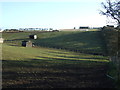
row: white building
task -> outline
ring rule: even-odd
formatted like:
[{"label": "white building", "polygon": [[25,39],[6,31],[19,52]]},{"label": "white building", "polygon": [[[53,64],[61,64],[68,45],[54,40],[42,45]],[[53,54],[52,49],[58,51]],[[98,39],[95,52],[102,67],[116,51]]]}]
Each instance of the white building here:
[{"label": "white building", "polygon": [[2,38],[0,38],[0,43],[3,43],[4,39]]},{"label": "white building", "polygon": [[34,39],[37,39],[37,35],[34,35]]}]

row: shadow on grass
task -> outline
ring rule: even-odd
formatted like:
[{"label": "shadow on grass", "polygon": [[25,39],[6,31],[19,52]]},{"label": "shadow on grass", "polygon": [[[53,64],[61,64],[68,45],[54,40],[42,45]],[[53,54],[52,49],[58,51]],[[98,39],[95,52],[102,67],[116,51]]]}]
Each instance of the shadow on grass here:
[{"label": "shadow on grass", "polygon": [[[54,57],[40,56],[38,56],[36,57],[43,58],[49,60],[53,60],[57,61],[55,60],[64,61],[70,62],[68,61],[78,62],[76,61],[80,62],[78,61],[82,62],[80,61],[91,62],[89,61],[96,62],[103,62],[104,63],[109,61],[104,58],[100,58],[102,57],[98,58],[94,57],[88,58],[83,57],[83,58],[78,57],[74,57],[64,56],[66,57],[62,56]],[[32,59],[35,60],[43,60],[41,59]]]},{"label": "shadow on grass", "polygon": [[107,70],[106,63],[91,62],[79,61],[68,61],[70,62],[64,61],[60,62],[60,60],[48,60],[33,59],[35,60],[27,61],[11,61],[7,60],[3,61],[3,88],[31,88],[29,87],[37,88],[90,88],[88,87],[95,88],[108,88],[112,87],[113,89],[113,84],[105,75],[105,74]]},{"label": "shadow on grass", "polygon": [[92,32],[79,32],[70,34],[64,35],[53,37],[46,38],[42,39],[43,38],[39,39],[36,39],[38,40],[34,41],[36,45],[46,47],[61,49],[64,49],[77,52],[86,53],[97,55],[104,55],[106,51],[105,45],[103,40],[102,39],[101,32],[99,31],[93,32],[95,31],[90,31]]}]

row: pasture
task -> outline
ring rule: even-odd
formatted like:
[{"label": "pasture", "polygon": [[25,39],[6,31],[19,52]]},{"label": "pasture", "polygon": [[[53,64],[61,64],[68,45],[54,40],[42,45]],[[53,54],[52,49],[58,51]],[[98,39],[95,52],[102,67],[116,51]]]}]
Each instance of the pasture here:
[{"label": "pasture", "polygon": [[[68,32],[63,31],[59,32],[31,32],[9,33],[3,33],[3,38],[5,39],[4,43],[5,42],[2,46],[2,56],[3,78],[3,88],[114,88],[114,84],[111,79],[110,79],[106,76],[108,68],[109,61],[107,56],[105,56],[106,52],[105,46],[101,36],[101,32],[99,31],[82,32],[78,31],[74,32]],[[24,40],[30,40],[28,37],[31,34],[36,34],[39,38],[35,40],[31,40],[35,43],[35,47],[22,47],[21,45],[21,41]]]}]

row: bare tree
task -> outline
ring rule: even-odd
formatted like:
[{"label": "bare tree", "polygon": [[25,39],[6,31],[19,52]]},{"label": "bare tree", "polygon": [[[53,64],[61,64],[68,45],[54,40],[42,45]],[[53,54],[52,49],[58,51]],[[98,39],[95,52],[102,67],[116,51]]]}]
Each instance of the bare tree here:
[{"label": "bare tree", "polygon": [[113,45],[112,48],[114,51],[116,57],[116,61],[117,73],[117,77],[119,81],[120,79],[120,46],[119,48],[120,42],[119,44],[120,36],[120,0],[106,0],[106,3],[103,3],[102,1],[102,5],[104,9],[104,11],[100,11],[100,13],[103,15],[107,15],[105,16],[110,17],[116,21],[118,25],[118,29],[117,27],[118,31],[118,34],[114,37],[117,37],[117,41],[116,44],[112,44],[114,45],[116,49],[113,49]]},{"label": "bare tree", "polygon": [[101,11],[99,12],[103,15],[105,15],[112,18],[113,19],[117,21],[118,26],[120,26],[120,1],[118,0],[106,0],[106,3],[101,2],[103,3],[101,3],[103,7],[105,10],[106,11]]}]

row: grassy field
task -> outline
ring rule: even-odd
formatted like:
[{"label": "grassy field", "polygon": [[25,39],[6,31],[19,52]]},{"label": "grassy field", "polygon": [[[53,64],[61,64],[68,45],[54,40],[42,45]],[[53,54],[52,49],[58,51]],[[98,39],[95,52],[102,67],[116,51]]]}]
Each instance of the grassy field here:
[{"label": "grassy field", "polygon": [[[106,76],[109,61],[107,56],[103,56],[105,55],[105,49],[104,42],[103,42],[99,31],[92,31],[90,32],[46,32],[42,33],[34,32],[9,33],[3,33],[3,38],[5,39],[5,43],[2,45],[3,49],[2,48],[3,56],[2,62],[3,66],[3,88],[90,88],[88,87],[95,88],[112,88],[114,87],[114,83]],[[24,40],[29,40],[28,35],[30,35],[31,34],[37,34],[38,38],[37,40],[30,40],[35,43],[35,47],[31,47],[27,48],[21,46],[21,41]]]},{"label": "grassy field", "polygon": [[3,38],[4,37],[6,38],[6,42],[10,44],[10,42],[13,46],[13,44],[19,46],[17,45],[21,45],[21,41],[24,40],[29,40],[29,39],[28,35],[32,34],[37,34],[38,38],[37,40],[31,40],[36,44],[34,45],[40,46],[54,48],[61,49],[65,49],[69,50],[74,51],[85,53],[96,54],[101,55],[99,54],[103,55],[107,52],[106,51],[103,40],[102,40],[100,31],[96,31],[82,32],[78,31],[74,32],[72,31],[66,32],[68,31],[65,31],[61,32],[49,32],[43,33],[37,32],[35,33],[35,32],[17,33],[16,34],[8,33],[3,34]]},{"label": "grassy field", "polygon": [[59,36],[55,37],[47,38],[43,39],[39,39],[36,41],[34,42],[37,44],[41,46],[51,47],[56,48],[68,49],[68,50],[80,52],[85,53],[98,54],[98,55],[102,54],[100,55],[104,54],[105,51],[103,50],[105,50],[103,45],[104,45],[101,39],[102,38],[98,38],[100,37],[100,33],[98,32],[94,32],[95,31],[91,32],[78,32],[70,33],[66,35],[63,35],[63,34]]}]

